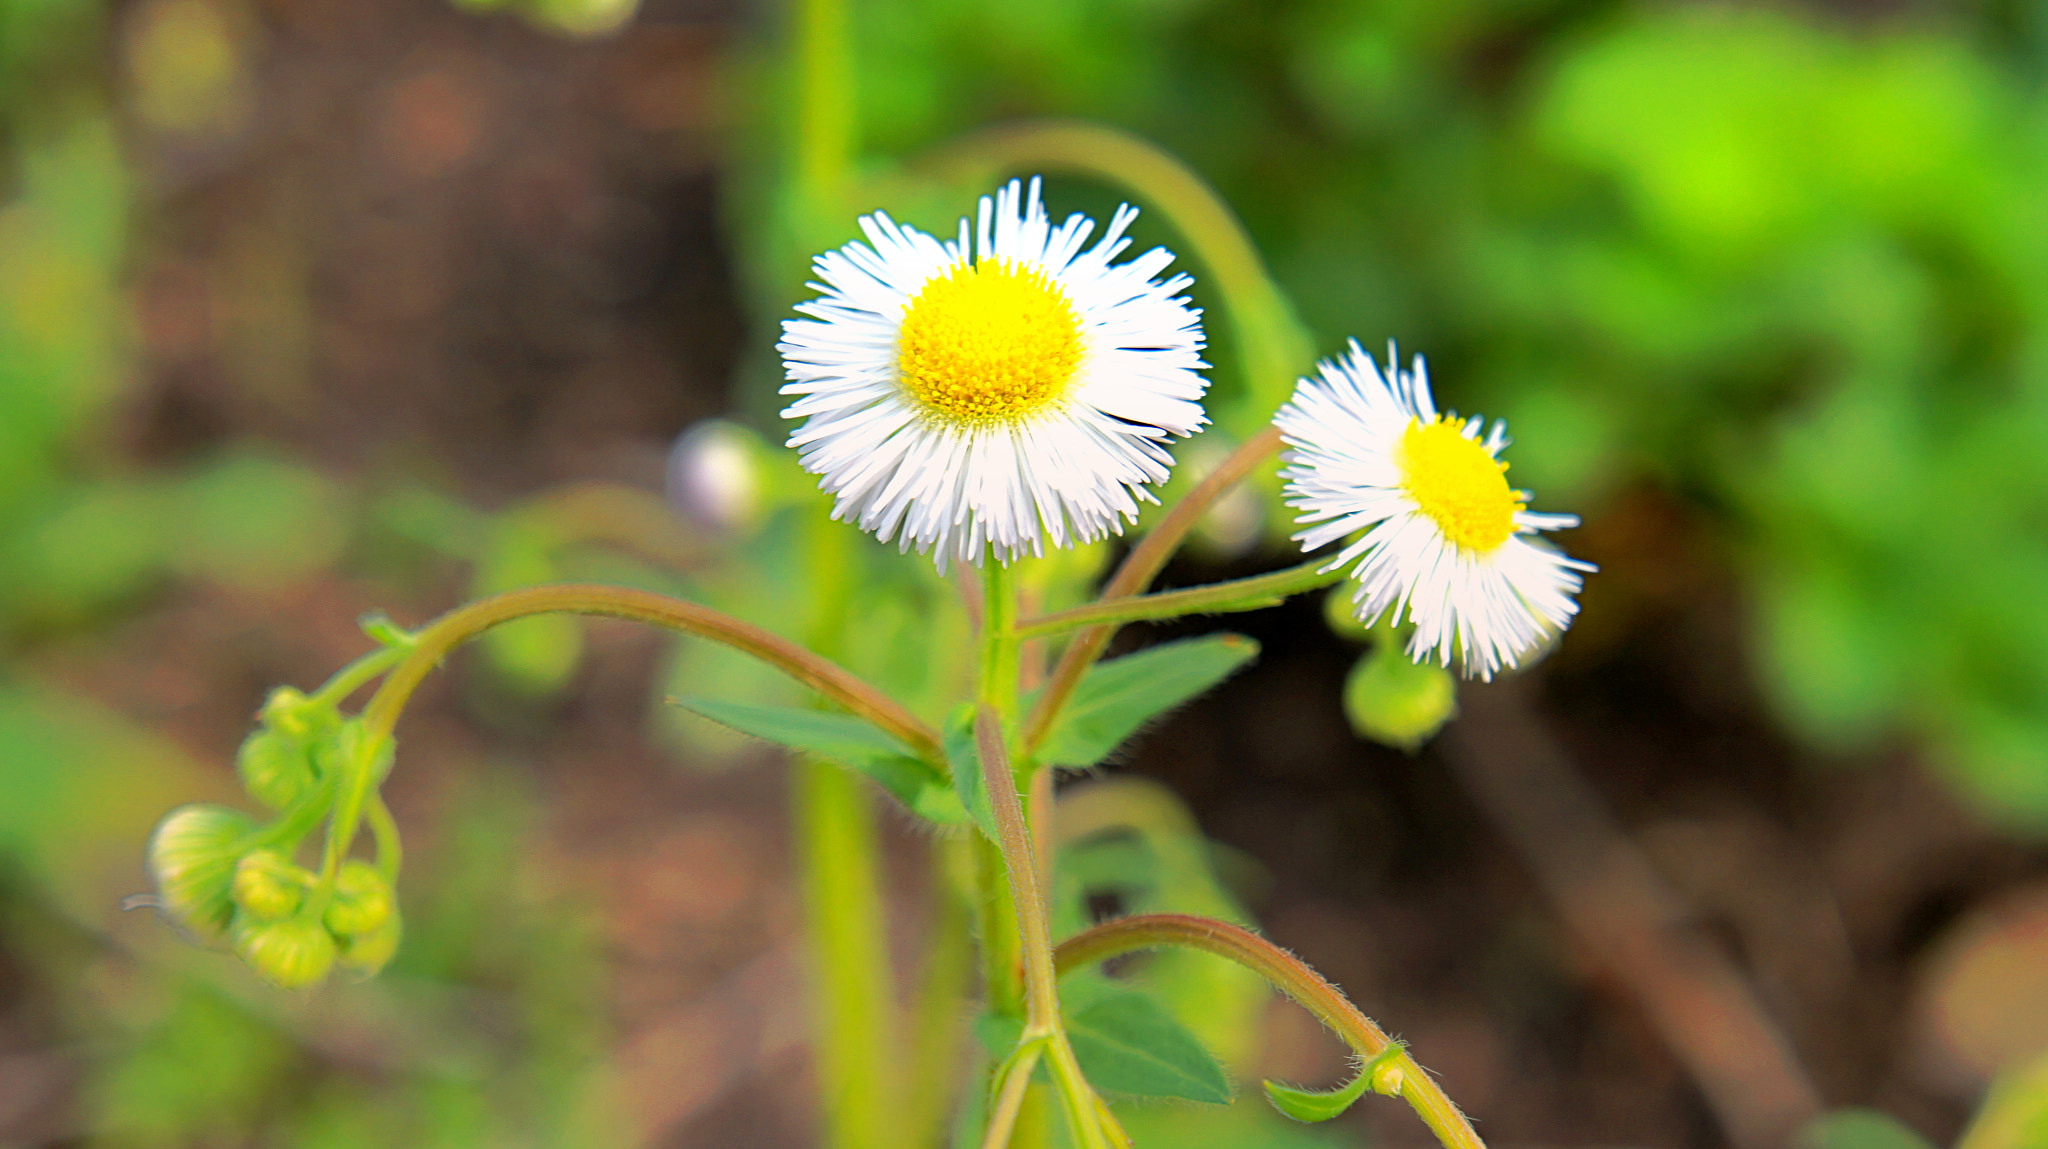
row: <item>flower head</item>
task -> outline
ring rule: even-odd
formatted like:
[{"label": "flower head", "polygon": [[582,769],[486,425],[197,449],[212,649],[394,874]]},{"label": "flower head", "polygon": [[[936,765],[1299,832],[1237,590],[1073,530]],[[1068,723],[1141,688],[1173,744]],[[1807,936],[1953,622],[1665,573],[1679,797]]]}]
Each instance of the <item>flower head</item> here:
[{"label": "flower head", "polygon": [[834,515],[901,546],[977,565],[990,550],[1003,561],[1118,533],[1173,464],[1164,442],[1203,425],[1199,314],[1180,293],[1192,282],[1184,275],[1158,278],[1174,257],[1158,247],[1118,265],[1136,209],[1121,207],[1093,246],[1084,248],[1096,225],[1077,213],[1055,226],[1044,211],[1035,178],[1027,189],[1016,180],[981,200],[972,247],[964,218],[955,240],[942,241],[877,213],[859,220],[866,240],[823,254],[815,262],[820,297],[799,305],[779,344],[794,401],[782,415],[803,421],[788,441],[835,499]]},{"label": "flower head", "polygon": [[1582,573],[1595,569],[1527,536],[1576,525],[1576,516],[1530,513],[1527,493],[1510,489],[1498,454],[1509,442],[1499,421],[1481,438],[1482,419],[1438,413],[1430,396],[1424,361],[1417,355],[1411,372],[1398,369],[1391,346],[1385,372],[1353,341],[1347,356],[1319,364],[1318,379],[1303,379],[1275,420],[1288,446],[1287,499],[1308,527],[1294,535],[1308,551],[1359,534],[1325,569],[1356,563],[1354,605],[1369,626],[1390,610],[1415,622],[1408,654],[1419,662],[1432,653],[1446,667],[1455,653],[1465,674],[1484,679],[1515,665],[1573,618]]}]

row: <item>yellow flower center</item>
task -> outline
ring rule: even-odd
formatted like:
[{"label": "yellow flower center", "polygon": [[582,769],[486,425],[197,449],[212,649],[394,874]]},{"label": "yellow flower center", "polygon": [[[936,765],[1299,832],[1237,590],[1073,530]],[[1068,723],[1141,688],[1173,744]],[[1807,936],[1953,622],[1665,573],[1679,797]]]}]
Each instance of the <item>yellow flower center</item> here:
[{"label": "yellow flower center", "polygon": [[1508,464],[1495,459],[1482,443],[1464,436],[1459,423],[1441,416],[1429,423],[1412,418],[1396,453],[1405,489],[1437,524],[1446,538],[1464,549],[1485,553],[1496,549],[1514,533],[1514,515],[1525,508],[1504,480]]},{"label": "yellow flower center", "polygon": [[973,425],[1015,421],[1060,399],[1072,379],[1083,355],[1080,319],[1064,292],[1041,271],[991,259],[977,264],[961,263],[949,273],[929,281],[911,301],[901,324],[897,363],[904,388],[925,410],[954,422]]}]

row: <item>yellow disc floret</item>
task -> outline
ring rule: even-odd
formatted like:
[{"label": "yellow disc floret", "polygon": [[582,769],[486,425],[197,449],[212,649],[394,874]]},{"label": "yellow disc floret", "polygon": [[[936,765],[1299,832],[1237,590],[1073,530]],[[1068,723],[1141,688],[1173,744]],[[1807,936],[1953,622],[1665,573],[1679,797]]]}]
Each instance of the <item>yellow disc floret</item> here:
[{"label": "yellow disc floret", "polygon": [[1412,418],[1396,452],[1405,489],[1437,524],[1446,538],[1464,549],[1484,553],[1496,549],[1514,533],[1514,515],[1525,508],[1507,484],[1504,473],[1509,465],[1496,459],[1481,442],[1464,436],[1459,423],[1442,416],[1430,422]]},{"label": "yellow disc floret", "polygon": [[1065,393],[1081,360],[1083,348],[1079,316],[1063,290],[1040,270],[998,260],[986,260],[976,264],[961,263],[949,273],[930,280],[911,301],[903,317],[898,347],[898,366],[904,389],[925,411],[945,420],[972,425],[1014,422],[1057,401]]}]

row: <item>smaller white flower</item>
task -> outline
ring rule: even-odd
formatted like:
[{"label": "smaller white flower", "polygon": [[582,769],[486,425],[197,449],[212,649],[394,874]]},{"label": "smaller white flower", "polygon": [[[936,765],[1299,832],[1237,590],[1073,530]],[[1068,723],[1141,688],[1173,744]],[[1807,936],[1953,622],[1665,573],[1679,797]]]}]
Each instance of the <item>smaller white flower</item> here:
[{"label": "smaller white flower", "polygon": [[1509,443],[1500,420],[1481,438],[1482,419],[1439,414],[1432,402],[1423,358],[1415,356],[1412,371],[1399,370],[1391,344],[1385,372],[1353,341],[1347,356],[1318,364],[1318,379],[1303,379],[1275,420],[1287,445],[1287,500],[1308,527],[1294,536],[1310,552],[1336,540],[1358,535],[1324,570],[1356,563],[1353,601],[1361,621],[1370,626],[1391,610],[1397,623],[1404,612],[1416,627],[1407,652],[1418,662],[1431,655],[1448,668],[1455,652],[1464,674],[1485,680],[1517,664],[1575,616],[1582,573],[1596,569],[1532,538],[1535,533],[1576,526],[1576,516],[1528,512],[1529,494],[1509,488],[1498,453]]}]

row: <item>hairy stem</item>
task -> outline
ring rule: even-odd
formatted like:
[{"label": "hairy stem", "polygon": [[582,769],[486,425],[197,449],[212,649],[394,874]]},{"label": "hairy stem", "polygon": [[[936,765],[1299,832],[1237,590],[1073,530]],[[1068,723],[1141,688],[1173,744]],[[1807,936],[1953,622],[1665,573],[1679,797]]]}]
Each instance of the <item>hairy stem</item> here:
[{"label": "hairy stem", "polygon": [[[1137,544],[1104,587],[1100,599],[1105,601],[1132,597],[1145,590],[1202,515],[1221,496],[1279,450],[1282,442],[1277,428],[1270,426],[1245,442],[1179,500]],[[1118,624],[1104,622],[1079,631],[1067,644],[1025,724],[1023,744],[1027,753],[1036,751],[1088,668],[1101,656]]]},{"label": "hairy stem", "polygon": [[[1241,927],[1213,919],[1177,914],[1144,914],[1107,921],[1070,938],[1056,950],[1056,967],[1063,973],[1136,950],[1178,946],[1210,952],[1249,968],[1316,1016],[1364,1058],[1377,1058],[1395,1045],[1387,1034],[1324,978],[1285,950]],[[1483,1141],[1435,1081],[1404,1050],[1385,1061],[1400,1070],[1400,1092],[1447,1149],[1483,1149]]]},{"label": "hairy stem", "polygon": [[1328,560],[1319,558],[1292,568],[1237,580],[1169,592],[1100,600],[1081,606],[1026,619],[1018,624],[1018,634],[1025,639],[1045,637],[1088,626],[1119,626],[1129,622],[1172,618],[1192,614],[1213,614],[1249,611],[1278,604],[1290,596],[1334,583],[1345,577],[1342,569],[1324,569]]},{"label": "hairy stem", "polygon": [[720,642],[769,664],[896,737],[933,763],[945,761],[936,733],[896,701],[843,668],[782,637],[709,608],[642,590],[582,584],[560,584],[514,590],[457,608],[418,632],[416,644],[387,676],[362,714],[371,743],[388,737],[409,698],[430,671],[452,650],[494,626],[536,614],[563,613],[619,618],[651,624]]}]

